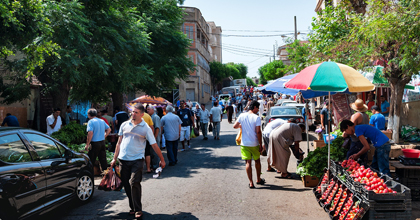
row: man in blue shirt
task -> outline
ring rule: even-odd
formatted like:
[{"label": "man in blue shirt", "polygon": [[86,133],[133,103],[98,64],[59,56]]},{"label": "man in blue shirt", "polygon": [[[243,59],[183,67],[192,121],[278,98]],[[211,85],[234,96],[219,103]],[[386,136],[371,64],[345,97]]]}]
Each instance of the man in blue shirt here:
[{"label": "man in blue shirt", "polygon": [[167,155],[169,162],[169,166],[174,166],[177,162],[178,140],[180,136],[182,120],[176,115],[174,113],[173,115],[174,109],[170,104],[166,108],[167,114],[161,118],[161,125],[162,133],[165,139],[165,142],[167,150]]},{"label": "man in blue shirt", "polygon": [[382,113],[384,117],[388,117],[389,115],[389,110],[390,106],[389,102],[386,101],[385,96],[382,95],[380,99],[381,101],[381,113]]},{"label": "man in blue shirt", "polygon": [[[93,165],[95,164],[97,156],[101,165],[102,171],[105,171],[107,168],[106,149],[105,142],[105,138],[110,134],[111,130],[104,120],[97,118],[97,113],[96,109],[88,109],[88,116],[89,120],[87,126],[87,132],[88,132],[86,145],[85,150],[89,150],[88,155]],[[91,146],[89,149],[89,144]]]},{"label": "man in blue shirt", "polygon": [[371,109],[373,114],[370,119],[369,124],[375,127],[380,130],[385,130],[385,117],[380,113],[379,108],[379,107],[375,105],[374,107],[373,105]]},{"label": "man in blue shirt", "polygon": [[12,113],[7,113],[6,116],[3,121],[1,125],[2,126],[4,126],[6,123],[8,127],[19,127],[19,123],[17,117],[12,115],[10,114]]},{"label": "man in blue shirt", "polygon": [[359,139],[363,145],[363,148],[358,152],[348,157],[355,160],[367,153],[370,148],[367,138],[371,140],[375,148],[375,151],[372,163],[372,167],[379,170],[382,173],[390,175],[389,164],[389,155],[391,147],[389,142],[389,138],[378,129],[369,125],[364,124],[356,125],[349,120],[343,120],[340,124],[340,129],[341,131],[351,135],[355,134]]}]

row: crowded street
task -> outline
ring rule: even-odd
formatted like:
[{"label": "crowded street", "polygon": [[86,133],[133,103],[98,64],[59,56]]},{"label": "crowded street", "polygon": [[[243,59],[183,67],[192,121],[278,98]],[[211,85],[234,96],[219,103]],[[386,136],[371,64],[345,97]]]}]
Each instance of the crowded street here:
[{"label": "crowded street", "polygon": [[[289,163],[290,171],[295,179],[279,179],[280,174],[265,171],[267,166],[266,157],[261,157],[262,169],[262,178],[266,179],[266,184],[261,186],[257,185],[255,189],[249,189],[245,170],[245,162],[241,160],[239,146],[235,145],[235,138],[237,133],[227,121],[226,116],[222,122],[220,140],[214,140],[210,134],[207,141],[202,140],[202,136],[192,139],[191,144],[191,149],[178,154],[179,163],[175,166],[165,168],[159,178],[153,179],[151,174],[144,174],[142,182],[143,193],[142,200],[145,219],[235,219],[239,220],[248,219],[325,219],[325,213],[314,200],[312,190],[303,186],[300,176],[294,174],[296,170],[296,159],[292,156]],[[117,192],[108,192],[96,190],[101,178],[95,177],[95,194],[90,203],[83,206],[77,206],[67,205],[52,212],[47,217],[63,220],[113,219],[134,219],[128,215],[128,200],[123,191]],[[301,142],[301,148],[306,150],[306,142]]]}]

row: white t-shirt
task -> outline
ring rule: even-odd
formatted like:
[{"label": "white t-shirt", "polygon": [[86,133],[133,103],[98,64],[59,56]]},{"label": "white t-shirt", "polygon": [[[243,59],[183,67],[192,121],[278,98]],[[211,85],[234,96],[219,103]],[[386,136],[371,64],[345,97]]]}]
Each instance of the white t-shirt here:
[{"label": "white t-shirt", "polygon": [[251,147],[259,146],[259,143],[256,132],[256,128],[257,126],[261,126],[261,120],[259,116],[258,118],[258,115],[251,113],[244,113],[239,116],[237,122],[241,123],[242,131],[242,137],[241,144],[242,146]]},{"label": "white t-shirt", "polygon": [[61,127],[62,123],[61,116],[58,116],[56,124],[53,130],[50,125],[52,125],[54,123],[55,119],[52,113],[51,115],[46,118],[47,126],[47,134],[50,135],[55,132],[59,130]]},{"label": "white t-shirt", "polygon": [[263,131],[263,135],[269,135],[272,131],[273,130],[278,127],[284,124],[287,121],[280,119],[276,119],[273,121],[268,123],[265,127]]},{"label": "white t-shirt", "polygon": [[210,111],[210,115],[212,115],[212,121],[215,122],[219,122],[221,121],[221,117],[222,111],[219,107],[212,107],[212,109]]}]

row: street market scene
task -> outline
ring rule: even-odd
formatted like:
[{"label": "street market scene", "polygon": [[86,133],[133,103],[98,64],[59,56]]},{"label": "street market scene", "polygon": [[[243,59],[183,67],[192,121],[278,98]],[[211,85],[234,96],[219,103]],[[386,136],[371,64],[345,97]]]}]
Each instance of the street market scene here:
[{"label": "street market scene", "polygon": [[104,1],[79,1],[8,0],[0,2],[0,220],[23,219],[89,220],[94,219],[246,219],[419,220],[420,214],[420,0],[376,0],[214,1],[180,0]]}]

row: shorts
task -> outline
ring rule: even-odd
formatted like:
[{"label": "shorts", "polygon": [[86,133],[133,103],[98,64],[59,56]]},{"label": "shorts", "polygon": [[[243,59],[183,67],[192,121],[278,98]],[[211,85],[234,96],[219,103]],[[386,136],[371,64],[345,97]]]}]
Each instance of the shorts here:
[{"label": "shorts", "polygon": [[190,140],[190,126],[183,126],[185,127],[181,127],[180,141],[189,140]]},{"label": "shorts", "polygon": [[241,152],[242,160],[252,160],[252,159],[256,160],[260,159],[260,157],[259,146],[253,147],[251,147],[241,146]]}]

